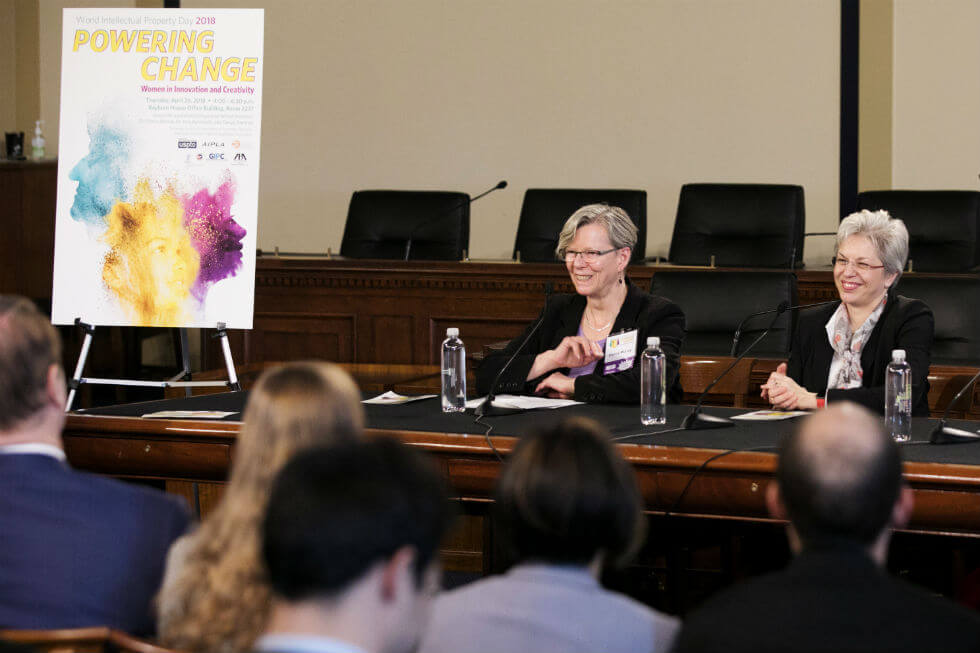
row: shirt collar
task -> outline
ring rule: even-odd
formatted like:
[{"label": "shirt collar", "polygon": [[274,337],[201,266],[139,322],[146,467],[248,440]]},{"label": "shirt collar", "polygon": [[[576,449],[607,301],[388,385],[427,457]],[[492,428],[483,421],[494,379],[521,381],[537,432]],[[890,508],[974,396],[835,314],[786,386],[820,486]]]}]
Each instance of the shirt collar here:
[{"label": "shirt collar", "polygon": [[254,648],[258,651],[262,651],[282,653],[366,653],[362,648],[333,638],[303,634],[274,633],[264,635],[257,640]]},{"label": "shirt collar", "polygon": [[44,455],[52,457],[62,462],[67,462],[65,451],[59,447],[52,445],[40,443],[20,443],[0,446],[0,455],[11,454],[27,454]]}]

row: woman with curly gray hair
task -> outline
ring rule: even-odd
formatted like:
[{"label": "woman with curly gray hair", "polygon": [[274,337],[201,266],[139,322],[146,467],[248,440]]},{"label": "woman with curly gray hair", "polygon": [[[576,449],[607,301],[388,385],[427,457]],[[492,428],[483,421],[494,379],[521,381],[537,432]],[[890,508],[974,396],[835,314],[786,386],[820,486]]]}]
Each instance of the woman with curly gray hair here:
[{"label": "woman with curly gray hair", "polygon": [[828,401],[853,401],[881,414],[884,409],[884,386],[886,370],[893,349],[904,349],[912,371],[912,415],[928,415],[928,375],[934,328],[933,313],[924,302],[897,295],[894,290],[908,255],[908,233],[903,221],[891,218],[886,211],[872,212],[865,210],[850,215],[842,220],[837,234],[833,276],[841,303],[801,312],[788,363],[781,363],[762,388],[762,396],[779,409],[811,409],[821,407]]}]

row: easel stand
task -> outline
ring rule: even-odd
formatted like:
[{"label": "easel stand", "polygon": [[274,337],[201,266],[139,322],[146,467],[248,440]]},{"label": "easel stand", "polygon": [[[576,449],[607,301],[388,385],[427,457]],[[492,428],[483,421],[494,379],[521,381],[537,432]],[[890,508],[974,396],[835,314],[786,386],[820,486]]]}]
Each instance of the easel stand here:
[{"label": "easel stand", "polygon": [[152,381],[129,379],[88,378],[82,376],[95,331],[95,326],[82,322],[80,318],[76,318],[75,324],[83,329],[85,334],[76,368],[69,384],[69,393],[66,404],[66,412],[70,411],[78,389],[84,384],[131,386],[160,388],[183,387],[189,397],[193,387],[225,387],[234,391],[240,391],[241,387],[236,374],[226,330],[226,324],[219,321],[214,337],[218,338],[221,342],[228,377],[228,381],[183,381],[191,376],[186,328],[180,328],[180,345],[183,370],[170,379],[162,381]]}]

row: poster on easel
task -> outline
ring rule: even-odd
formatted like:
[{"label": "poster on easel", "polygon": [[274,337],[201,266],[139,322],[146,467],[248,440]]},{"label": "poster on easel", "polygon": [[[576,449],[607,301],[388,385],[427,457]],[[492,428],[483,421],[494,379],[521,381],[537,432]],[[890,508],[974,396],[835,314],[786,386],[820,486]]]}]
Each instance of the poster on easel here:
[{"label": "poster on easel", "polygon": [[231,328],[251,328],[253,315],[261,118],[264,12],[260,9],[64,9],[52,321],[56,324],[72,324],[76,318],[93,325],[213,328],[219,321]]}]

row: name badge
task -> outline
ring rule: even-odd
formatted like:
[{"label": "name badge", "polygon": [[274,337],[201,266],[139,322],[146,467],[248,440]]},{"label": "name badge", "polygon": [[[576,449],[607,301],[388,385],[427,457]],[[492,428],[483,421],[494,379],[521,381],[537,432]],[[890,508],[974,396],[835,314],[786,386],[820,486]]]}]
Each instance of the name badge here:
[{"label": "name badge", "polygon": [[638,331],[634,329],[611,335],[605,341],[604,375],[625,371],[633,367],[636,353]]}]

